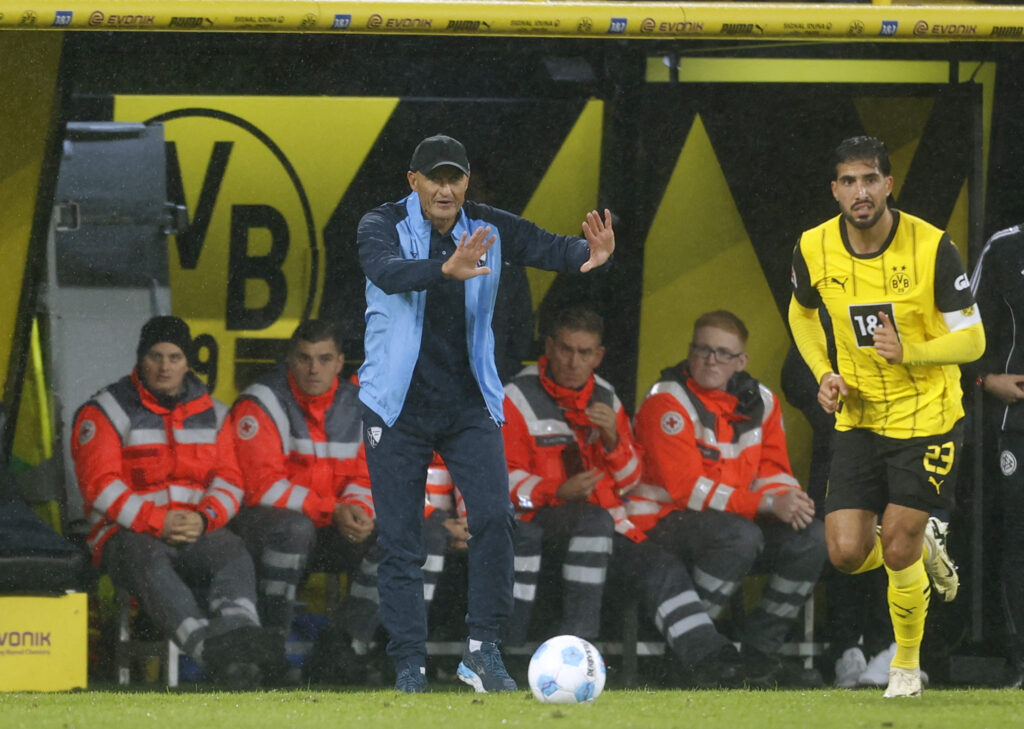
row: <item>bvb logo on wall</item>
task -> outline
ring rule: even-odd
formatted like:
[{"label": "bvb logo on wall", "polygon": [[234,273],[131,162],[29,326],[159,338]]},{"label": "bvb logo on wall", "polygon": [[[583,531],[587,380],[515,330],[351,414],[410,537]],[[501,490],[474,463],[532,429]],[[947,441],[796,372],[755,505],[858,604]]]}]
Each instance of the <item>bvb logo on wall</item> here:
[{"label": "bvb logo on wall", "polygon": [[205,353],[203,371],[220,399],[230,402],[238,392],[232,365],[261,340],[285,340],[300,320],[316,315],[323,288],[322,229],[394,106],[394,100],[249,97],[185,97],[125,96],[115,99],[115,121],[162,122],[167,146],[169,198],[187,204],[189,228],[169,241],[172,311],[188,320]]}]

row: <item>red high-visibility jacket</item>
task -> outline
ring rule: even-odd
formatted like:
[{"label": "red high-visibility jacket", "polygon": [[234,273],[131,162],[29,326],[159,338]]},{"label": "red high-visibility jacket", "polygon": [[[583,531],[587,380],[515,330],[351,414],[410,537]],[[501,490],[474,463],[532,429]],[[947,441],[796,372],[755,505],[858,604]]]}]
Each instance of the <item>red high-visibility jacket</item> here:
[{"label": "red high-visibility jacket", "polygon": [[[508,464],[510,496],[520,518],[529,522],[539,508],[563,504],[556,494],[560,485],[575,473],[597,467],[604,472],[590,496],[590,501],[609,510],[615,521],[617,531],[639,541],[644,538],[629,520],[623,508],[623,497],[641,481],[641,456],[636,446],[627,415],[611,384],[594,374],[580,392],[559,387],[546,377],[546,358],[541,357],[538,365],[527,366],[506,385],[504,411],[507,424],[502,428]],[[583,411],[592,402],[605,402],[615,410],[619,440],[614,450],[606,451],[596,428],[590,425]]]},{"label": "red high-visibility jacket", "polygon": [[753,518],[764,493],[800,487],[790,467],[779,401],[771,391],[744,372],[734,375],[727,391],[703,389],[679,366],[664,370],[661,380],[652,387],[636,414],[635,429],[644,454],[644,482],[631,492],[627,511],[634,522],[646,532],[670,511],[717,509]]},{"label": "red high-visibility jacket", "polygon": [[222,428],[228,408],[210,397],[204,385],[191,373],[186,374],[184,397],[171,408],[163,407],[155,395],[145,388],[134,372],[97,393],[77,413],[70,447],[90,526],[87,540],[93,551],[94,561],[99,564],[103,545],[120,527],[160,537],[168,510],[196,510],[203,514],[208,531],[224,526],[237,512],[244,495],[229,429]]},{"label": "red high-visibility jacket", "polygon": [[332,524],[335,505],[342,502],[359,504],[370,518],[376,518],[362,443],[358,387],[348,382],[338,381],[326,392],[316,396],[306,395],[282,367],[243,391],[230,413],[238,459],[244,479],[246,504],[286,508],[306,514],[318,528]]}]

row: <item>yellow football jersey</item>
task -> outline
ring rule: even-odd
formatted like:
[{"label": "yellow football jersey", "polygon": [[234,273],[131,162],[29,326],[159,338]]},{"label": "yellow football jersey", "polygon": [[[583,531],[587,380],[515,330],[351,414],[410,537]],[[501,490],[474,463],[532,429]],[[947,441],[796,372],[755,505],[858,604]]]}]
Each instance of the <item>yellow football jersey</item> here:
[{"label": "yellow football jersey", "polygon": [[873,348],[873,334],[882,311],[892,320],[901,343],[928,341],[980,321],[957,248],[943,231],[914,216],[893,209],[893,232],[879,251],[869,254],[856,254],[849,244],[841,215],[803,233],[794,252],[793,283],[796,302],[810,310],[823,304],[832,320],[838,371],[851,390],[835,420],[837,430],[864,428],[896,439],[947,433],[964,414],[959,366],[951,364],[941,365],[888,364]]}]

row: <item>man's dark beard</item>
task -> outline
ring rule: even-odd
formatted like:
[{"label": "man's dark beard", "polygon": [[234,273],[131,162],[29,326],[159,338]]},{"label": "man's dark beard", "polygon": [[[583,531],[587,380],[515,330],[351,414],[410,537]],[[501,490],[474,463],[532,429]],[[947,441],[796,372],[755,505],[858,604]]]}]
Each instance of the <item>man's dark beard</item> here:
[{"label": "man's dark beard", "polygon": [[844,217],[850,225],[858,229],[865,230],[874,226],[881,218],[887,207],[883,205],[882,207],[874,209],[874,215],[870,218],[866,220],[859,220],[853,217],[852,211],[848,213],[844,213]]}]

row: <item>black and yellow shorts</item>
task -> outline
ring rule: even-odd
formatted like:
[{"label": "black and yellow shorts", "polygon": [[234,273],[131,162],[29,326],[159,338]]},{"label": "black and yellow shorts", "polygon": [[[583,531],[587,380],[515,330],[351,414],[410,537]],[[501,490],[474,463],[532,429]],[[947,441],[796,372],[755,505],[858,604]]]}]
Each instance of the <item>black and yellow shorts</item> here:
[{"label": "black and yellow shorts", "polygon": [[946,434],[905,439],[894,439],[861,428],[834,432],[833,451],[825,503],[825,513],[843,509],[863,509],[882,514],[889,503],[929,512],[953,509],[955,486],[963,442],[963,423],[962,419]]}]

